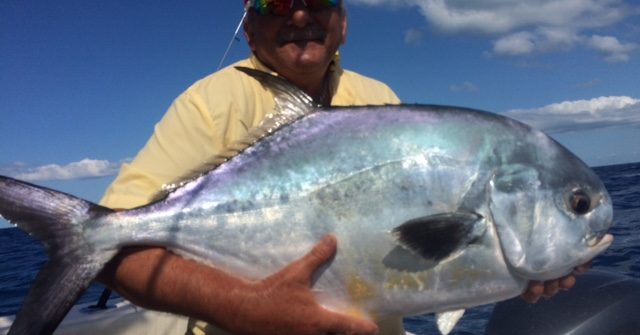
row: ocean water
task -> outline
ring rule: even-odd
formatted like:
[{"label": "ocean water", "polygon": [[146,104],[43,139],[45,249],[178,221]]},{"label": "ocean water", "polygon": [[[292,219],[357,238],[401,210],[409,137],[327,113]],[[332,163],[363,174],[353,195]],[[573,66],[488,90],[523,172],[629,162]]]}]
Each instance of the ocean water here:
[{"label": "ocean water", "polygon": [[[616,237],[611,247],[594,261],[593,268],[622,274],[640,279],[640,162],[630,164],[608,166],[595,168],[596,173],[601,177],[612,197],[614,208],[614,226],[610,232]],[[18,229],[0,229],[0,316],[15,314],[42,264],[47,260],[44,251],[40,244]],[[493,309],[493,304],[469,309],[451,334],[456,335],[482,334]],[[433,318],[431,315],[406,318],[405,323],[408,330],[416,334],[437,334]],[[101,285],[93,284],[80,300],[80,302],[96,302],[103,289]]]}]

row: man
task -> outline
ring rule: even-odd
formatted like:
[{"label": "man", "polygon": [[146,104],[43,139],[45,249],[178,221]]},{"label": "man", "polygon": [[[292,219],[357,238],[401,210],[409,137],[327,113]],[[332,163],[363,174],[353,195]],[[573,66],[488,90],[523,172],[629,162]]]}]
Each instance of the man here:
[{"label": "man", "polygon": [[[370,334],[379,331],[385,334],[399,334],[403,332],[401,319],[383,320],[378,326],[370,321],[338,314],[324,309],[315,302],[309,286],[311,276],[317,268],[332,257],[336,249],[335,237],[327,236],[315,246],[312,251],[279,272],[259,282],[248,282],[215,269],[177,256],[161,248],[127,248],[102,272],[100,279],[128,299],[141,306],[189,316],[214,324],[234,334],[318,334],[335,333]],[[243,137],[248,129],[259,124],[266,114],[274,110],[273,94],[253,79],[230,67],[198,81],[174,101],[147,144],[130,165],[125,165],[105,195],[102,204],[114,208],[130,208],[148,203],[164,184],[173,182],[198,170],[208,159],[224,151],[228,145]],[[245,1],[247,16],[244,25],[245,36],[253,54],[251,58],[235,64],[265,71],[284,77],[308,93],[317,103],[325,105],[353,105],[398,103],[399,99],[386,85],[341,68],[337,51],[346,38],[347,17],[341,0],[251,0]],[[559,287],[571,287],[573,276],[559,282],[555,281],[546,286],[539,284],[529,291],[528,299],[535,299],[544,293],[553,294]]]}]

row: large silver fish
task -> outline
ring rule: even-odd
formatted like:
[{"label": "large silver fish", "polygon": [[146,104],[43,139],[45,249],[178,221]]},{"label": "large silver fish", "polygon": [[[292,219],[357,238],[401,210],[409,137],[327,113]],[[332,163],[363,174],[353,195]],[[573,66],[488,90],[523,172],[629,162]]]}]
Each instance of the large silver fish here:
[{"label": "large silver fish", "polygon": [[613,222],[611,200],[601,181],[583,162],[545,134],[504,116],[474,110],[439,106],[409,105],[322,109],[313,107],[309,98],[283,81],[256,71],[243,69],[277,91],[279,114],[270,118],[224,162],[196,178],[176,186],[166,196],[150,205],[118,213],[65,194],[4,177],[0,178],[0,214],[46,244],[50,258],[36,280],[9,334],[51,334],[80,294],[120,247],[131,245],[160,245],[251,280],[268,276],[309,250],[326,233],[335,233],[339,242],[338,253],[329,266],[322,270],[312,288],[320,303],[336,311],[356,311],[372,317],[401,316],[435,312],[451,325],[441,327],[446,333],[464,308],[506,299],[521,294],[530,280],[547,280],[569,274],[575,266],[587,262],[610,245],[613,237],[606,232]]}]

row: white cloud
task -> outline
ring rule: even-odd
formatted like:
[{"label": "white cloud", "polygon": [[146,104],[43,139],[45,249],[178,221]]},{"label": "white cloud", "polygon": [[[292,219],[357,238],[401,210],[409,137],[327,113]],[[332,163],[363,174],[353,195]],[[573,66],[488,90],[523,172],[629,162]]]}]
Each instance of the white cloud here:
[{"label": "white cloud", "polygon": [[105,160],[83,159],[84,160],[63,165],[52,164],[36,167],[29,168],[23,164],[17,164],[11,167],[6,167],[2,169],[4,173],[21,180],[30,181],[68,180],[79,179],[93,178],[113,175],[117,173],[122,162],[110,162]]},{"label": "white cloud", "polygon": [[517,109],[506,112],[505,115],[519,120],[538,128],[549,132],[558,133],[576,130],[598,128],[623,125],[632,126],[640,126],[640,100],[624,96],[612,96],[610,97],[601,97],[588,100],[567,101],[548,105],[540,108],[528,109]]},{"label": "white cloud", "polygon": [[423,36],[423,32],[421,30],[417,29],[413,28],[415,29],[410,29],[406,31],[405,30],[404,42],[409,45],[415,46],[419,46],[422,45]]},{"label": "white cloud", "polygon": [[603,82],[599,79],[597,78],[585,82],[579,83],[576,86],[576,87],[581,88],[589,88],[597,86],[601,84]]},{"label": "white cloud", "polygon": [[510,56],[530,54],[536,52],[546,52],[556,50],[565,50],[573,48],[577,45],[584,44],[585,38],[580,36],[574,31],[564,28],[559,28],[541,27],[534,30],[517,32],[498,37],[493,43],[493,48],[492,53],[496,55]]},{"label": "white cloud", "polygon": [[468,81],[466,81],[460,85],[451,85],[449,88],[450,91],[455,92],[474,92],[478,91],[478,87],[473,83]]},{"label": "white cloud", "polygon": [[526,32],[520,32],[509,35],[500,38],[494,42],[494,52],[498,54],[509,55],[513,55],[528,54],[534,51],[535,47],[535,43],[533,34]]},{"label": "white cloud", "polygon": [[627,62],[629,59],[629,54],[636,49],[638,45],[634,43],[622,43],[615,37],[610,36],[606,36],[594,35],[589,39],[587,43],[590,47],[599,51],[606,55],[606,60],[610,62]]},{"label": "white cloud", "polygon": [[574,48],[580,46],[598,50],[604,54],[606,60],[610,62],[623,62],[628,60],[632,51],[637,47],[634,43],[623,43],[612,37],[615,41],[596,36],[590,37],[590,30],[607,28],[623,22],[626,17],[638,15],[640,6],[633,4],[628,0],[543,0],[531,1],[509,0],[371,0],[350,0],[356,4],[417,7],[431,26],[440,31],[448,33],[483,34],[494,37],[492,55],[512,56]]}]

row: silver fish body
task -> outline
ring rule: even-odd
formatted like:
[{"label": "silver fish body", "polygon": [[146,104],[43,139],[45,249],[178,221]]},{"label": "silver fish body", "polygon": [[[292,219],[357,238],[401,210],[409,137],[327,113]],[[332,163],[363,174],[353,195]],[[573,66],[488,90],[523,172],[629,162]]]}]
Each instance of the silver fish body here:
[{"label": "silver fish body", "polygon": [[[511,298],[521,293],[529,280],[550,280],[571,272],[574,267],[593,258],[611,243],[612,237],[605,233],[612,223],[611,199],[601,181],[584,163],[548,136],[514,120],[486,112],[442,106],[404,105],[369,107],[316,109],[258,141],[216,168],[170,193],[166,198],[144,207],[113,213],[77,199],[69,200],[60,195],[76,213],[69,221],[80,248],[100,257],[80,262],[88,268],[82,275],[90,279],[119,248],[129,245],[162,245],[181,254],[248,279],[263,279],[307,252],[324,234],[333,233],[338,238],[338,252],[330,265],[320,271],[312,288],[322,304],[331,309],[378,317],[450,311]],[[54,192],[5,178],[0,181],[0,213],[23,228],[32,231],[24,214],[35,202],[39,213],[46,212]],[[32,314],[40,308],[28,299],[23,314]],[[67,284],[64,290],[75,293],[84,282]],[[53,254],[50,268],[60,266]],[[28,198],[30,204],[16,210],[16,203],[26,203]],[[44,317],[63,318],[51,312]]]},{"label": "silver fish body", "polygon": [[[609,197],[596,175],[575,157],[548,137],[508,119],[468,110],[414,106],[391,106],[339,109],[316,112],[282,129],[211,172],[171,194],[166,200],[147,207],[106,217],[98,230],[89,234],[105,240],[105,249],[117,239],[120,245],[137,244],[167,245],[186,255],[209,263],[246,278],[259,279],[271,274],[306,252],[323,234],[334,233],[339,241],[339,251],[331,266],[323,272],[314,286],[319,298],[329,307],[340,310],[358,308],[371,315],[403,315],[448,310],[491,302],[520,294],[528,281],[557,278],[592,258],[608,244],[588,240],[601,238],[611,223],[612,210]],[[461,220],[469,220],[471,241],[441,241],[441,245],[462,244],[437,260],[422,255],[402,241],[395,229],[412,220],[424,218],[424,226],[443,213],[462,213]],[[577,190],[584,192],[595,202],[587,214],[574,214],[566,197]],[[423,241],[429,244],[452,237],[446,234]],[[477,216],[465,217],[468,212]]]}]

